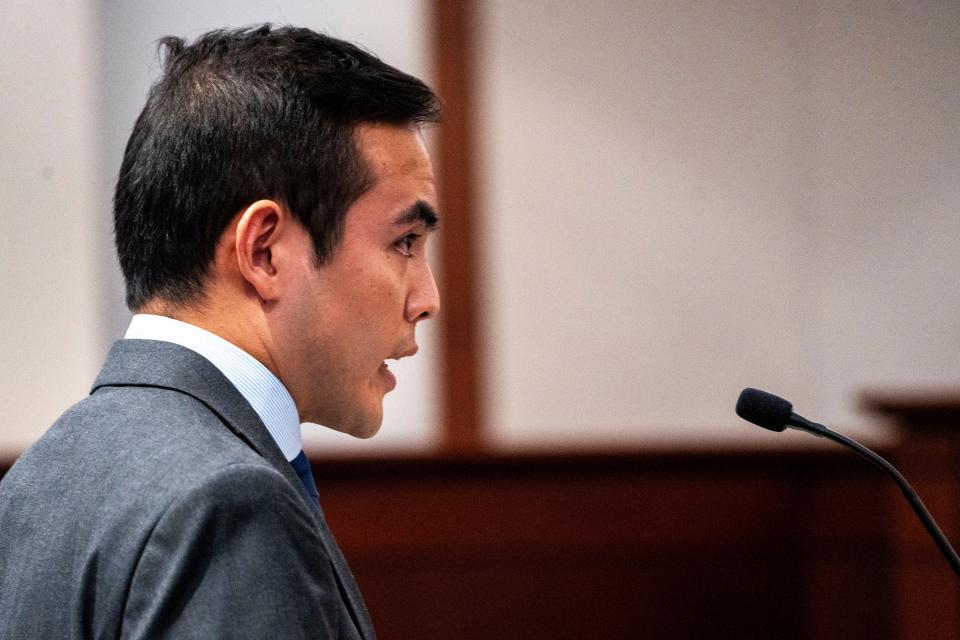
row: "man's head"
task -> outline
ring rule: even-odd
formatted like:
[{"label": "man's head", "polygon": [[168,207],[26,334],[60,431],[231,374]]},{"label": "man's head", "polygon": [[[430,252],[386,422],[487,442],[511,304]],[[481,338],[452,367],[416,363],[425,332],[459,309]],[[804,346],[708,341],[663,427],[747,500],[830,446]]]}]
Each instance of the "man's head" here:
[{"label": "man's head", "polygon": [[305,29],[264,27],[207,33],[188,46],[180,39],[165,38],[164,74],[153,87],[128,143],[115,194],[115,237],[131,310],[161,312],[200,324],[245,348],[277,374],[294,397],[302,418],[362,436],[372,435],[379,426],[383,396],[394,380],[381,362],[410,353],[415,347],[414,324],[438,311],[437,289],[423,255],[425,236],[436,224],[436,200],[432,170],[418,128],[439,119],[436,97],[422,82],[387,65],[353,45]]},{"label": "man's head", "polygon": [[348,206],[369,187],[372,177],[356,146],[352,131],[358,124],[369,122],[411,125],[431,124],[439,118],[434,94],[420,81],[393,68],[352,44],[296,27],[264,27],[214,31],[201,36],[189,46],[181,39],[169,37],[160,41],[165,54],[163,76],[155,83],[128,143],[115,192],[115,234],[120,263],[126,281],[128,306],[134,310],[156,297],[177,305],[201,300],[205,276],[220,237],[238,211],[262,197],[283,202],[311,234],[320,263],[328,259],[337,243]]}]

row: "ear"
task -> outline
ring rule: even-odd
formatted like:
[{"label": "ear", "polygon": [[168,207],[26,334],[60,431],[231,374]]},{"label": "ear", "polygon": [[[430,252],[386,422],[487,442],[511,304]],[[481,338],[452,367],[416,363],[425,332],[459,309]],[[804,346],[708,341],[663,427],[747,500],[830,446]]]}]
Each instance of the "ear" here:
[{"label": "ear", "polygon": [[274,200],[260,200],[252,204],[240,214],[235,235],[235,252],[239,270],[242,276],[253,288],[262,300],[267,301],[275,300],[279,292],[279,283],[276,252],[286,231],[293,221],[288,211]]}]

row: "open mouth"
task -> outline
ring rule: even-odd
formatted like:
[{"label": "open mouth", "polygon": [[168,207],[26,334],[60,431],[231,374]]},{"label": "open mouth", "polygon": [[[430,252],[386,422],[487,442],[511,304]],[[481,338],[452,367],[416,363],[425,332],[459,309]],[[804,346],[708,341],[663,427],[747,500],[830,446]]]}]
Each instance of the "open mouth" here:
[{"label": "open mouth", "polygon": [[392,390],[396,387],[396,378],[392,372],[390,371],[387,362],[382,362],[378,370],[378,373],[385,382],[387,387],[388,392]]},{"label": "open mouth", "polygon": [[[393,373],[389,370],[389,366],[386,360],[381,363],[378,369],[378,374],[384,381],[387,387],[388,392],[394,389],[397,383],[396,378]],[[398,360],[405,357],[409,357],[415,355],[418,350],[418,346],[414,341],[411,345],[399,351],[387,358],[387,360]]]}]

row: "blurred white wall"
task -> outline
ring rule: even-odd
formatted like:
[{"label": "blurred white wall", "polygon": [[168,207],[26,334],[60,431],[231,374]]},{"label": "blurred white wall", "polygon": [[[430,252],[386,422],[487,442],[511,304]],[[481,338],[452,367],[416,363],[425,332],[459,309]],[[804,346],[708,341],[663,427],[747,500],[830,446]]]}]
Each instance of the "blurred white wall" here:
[{"label": "blurred white wall", "polygon": [[792,399],[798,411],[872,440],[880,433],[856,409],[857,393],[872,386],[960,383],[960,7],[957,2],[757,1],[602,2],[492,0],[480,3],[480,126],[482,186],[487,395],[494,438],[502,446],[570,446],[620,443],[716,445],[786,441],[739,422],[731,410],[743,386],[767,387]]},{"label": "blurred white wall", "polygon": [[73,0],[54,3],[6,0],[1,11],[8,32],[0,62],[0,207],[0,262],[2,266],[0,320],[0,386],[3,390],[4,417],[0,431],[0,457],[11,457],[32,441],[69,405],[88,392],[102,357],[98,336],[100,317],[96,301],[98,240],[95,236],[97,142],[95,138],[97,59],[91,25],[94,18],[89,3]]}]

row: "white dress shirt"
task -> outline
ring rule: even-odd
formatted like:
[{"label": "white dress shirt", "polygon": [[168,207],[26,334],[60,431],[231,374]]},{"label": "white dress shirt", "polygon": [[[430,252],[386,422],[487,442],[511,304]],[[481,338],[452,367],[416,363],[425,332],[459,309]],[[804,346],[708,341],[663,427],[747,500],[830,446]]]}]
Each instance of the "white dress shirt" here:
[{"label": "white dress shirt", "polygon": [[239,347],[212,333],[193,325],[163,316],[143,314],[136,314],[133,318],[125,335],[125,339],[145,339],[171,342],[192,350],[210,361],[237,389],[253,408],[288,461],[292,460],[302,451],[302,441],[299,417],[294,401],[280,380],[260,362]]}]

